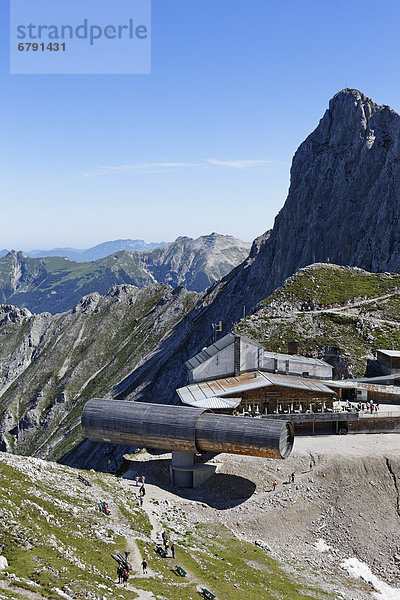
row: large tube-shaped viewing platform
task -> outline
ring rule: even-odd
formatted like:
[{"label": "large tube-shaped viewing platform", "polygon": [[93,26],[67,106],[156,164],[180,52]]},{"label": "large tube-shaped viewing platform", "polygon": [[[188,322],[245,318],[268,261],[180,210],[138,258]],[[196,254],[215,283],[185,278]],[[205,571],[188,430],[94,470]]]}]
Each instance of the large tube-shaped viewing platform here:
[{"label": "large tube-shaped viewing platform", "polygon": [[84,436],[93,441],[136,446],[142,448],[149,448],[192,453],[217,452],[248,455],[271,458],[286,458],[292,450],[294,438],[294,432],[291,424],[283,420],[276,420],[249,418],[213,413],[207,409],[170,405],[165,405],[97,398],[87,401],[82,414],[82,425]]}]

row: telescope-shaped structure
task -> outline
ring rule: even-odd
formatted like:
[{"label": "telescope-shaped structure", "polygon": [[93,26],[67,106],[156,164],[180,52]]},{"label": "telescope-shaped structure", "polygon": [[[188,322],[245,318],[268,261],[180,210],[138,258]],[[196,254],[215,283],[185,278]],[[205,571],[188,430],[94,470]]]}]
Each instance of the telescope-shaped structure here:
[{"label": "telescope-shaped structure", "polygon": [[294,438],[293,427],[286,421],[263,419],[243,418],[229,415],[213,413],[206,409],[115,400],[99,398],[94,398],[86,403],[81,417],[83,433],[86,437],[93,441],[127,445],[172,451],[171,475],[173,483],[179,487],[194,487],[209,477],[211,465],[195,463],[196,453],[219,452],[274,458],[286,458],[292,450]]}]

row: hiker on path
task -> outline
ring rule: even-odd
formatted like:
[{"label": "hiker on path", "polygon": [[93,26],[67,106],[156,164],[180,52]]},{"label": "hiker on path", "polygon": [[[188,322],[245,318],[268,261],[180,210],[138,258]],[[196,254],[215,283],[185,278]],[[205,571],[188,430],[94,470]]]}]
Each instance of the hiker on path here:
[{"label": "hiker on path", "polygon": [[119,584],[123,583],[123,577],[124,569],[122,565],[120,563],[117,569],[118,583]]},{"label": "hiker on path", "polygon": [[166,541],[167,541],[167,535],[165,531],[163,531],[161,535],[164,545],[165,545]]},{"label": "hiker on path", "polygon": [[275,492],[276,487],[277,483],[275,481],[272,483],[273,491]]},{"label": "hiker on path", "polygon": [[127,587],[127,582],[129,578],[129,572],[128,568],[125,568],[123,571],[123,575],[122,580],[123,578],[124,587]]},{"label": "hiker on path", "polygon": [[142,484],[139,491],[140,496],[145,496],[145,487],[143,482]]},{"label": "hiker on path", "polygon": [[295,474],[296,473],[292,472],[291,477],[291,483],[294,483],[295,481]]},{"label": "hiker on path", "polygon": [[142,561],[142,566],[143,574],[147,574],[147,565],[148,567],[147,562],[145,556]]},{"label": "hiker on path", "polygon": [[175,546],[173,542],[171,545],[171,552],[172,558],[175,558]]},{"label": "hiker on path", "polygon": [[135,479],[136,486],[140,485],[139,484],[139,476],[136,476]]}]

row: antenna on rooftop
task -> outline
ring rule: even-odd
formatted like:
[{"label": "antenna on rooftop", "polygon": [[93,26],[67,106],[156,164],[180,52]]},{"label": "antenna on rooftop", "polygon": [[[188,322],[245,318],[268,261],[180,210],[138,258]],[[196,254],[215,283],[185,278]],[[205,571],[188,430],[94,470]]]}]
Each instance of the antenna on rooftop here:
[{"label": "antenna on rooftop", "polygon": [[216,342],[217,337],[217,333],[221,333],[222,331],[222,321],[219,321],[219,323],[212,323],[212,327],[213,331],[214,342]]}]

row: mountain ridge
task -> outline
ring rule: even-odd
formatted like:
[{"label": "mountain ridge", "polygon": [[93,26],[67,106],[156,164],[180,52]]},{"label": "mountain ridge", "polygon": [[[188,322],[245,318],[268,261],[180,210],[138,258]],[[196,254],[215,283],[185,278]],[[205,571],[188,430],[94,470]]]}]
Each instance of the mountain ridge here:
[{"label": "mountain ridge", "polygon": [[203,291],[241,262],[248,254],[251,245],[233,237],[215,233],[195,239],[183,237],[163,247],[140,253],[124,250],[93,262],[78,263],[62,257],[49,257],[35,258],[27,257],[25,253],[12,251],[0,260],[0,302],[29,308],[31,312],[39,313],[44,312],[59,313],[73,308],[83,296],[95,292],[105,295],[112,286],[123,284],[134,285],[141,288],[157,282],[171,284],[174,288],[182,284],[190,291]]},{"label": "mountain ridge", "polygon": [[33,258],[38,258],[50,256],[59,256],[80,262],[94,261],[100,258],[104,258],[109,255],[122,250],[139,251],[147,251],[159,247],[165,246],[169,242],[149,242],[139,239],[121,239],[106,241],[86,249],[80,249],[69,247],[59,247],[48,250],[25,250],[25,254]]}]

